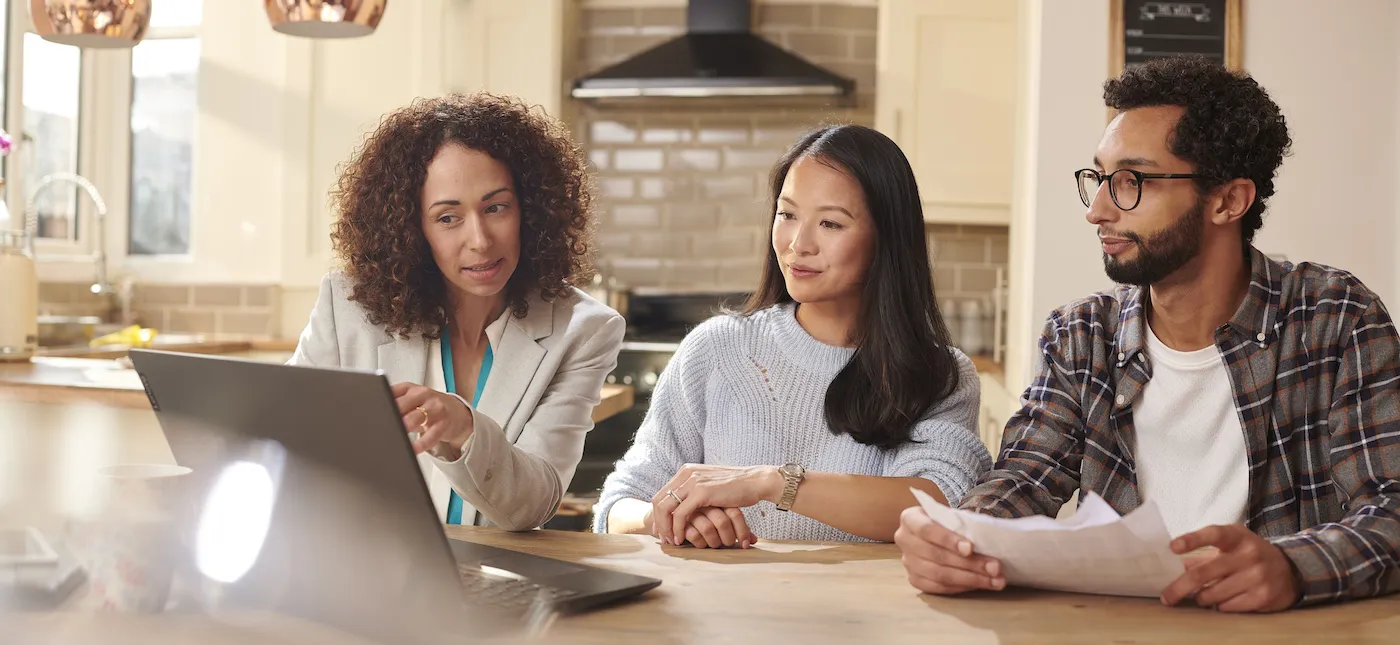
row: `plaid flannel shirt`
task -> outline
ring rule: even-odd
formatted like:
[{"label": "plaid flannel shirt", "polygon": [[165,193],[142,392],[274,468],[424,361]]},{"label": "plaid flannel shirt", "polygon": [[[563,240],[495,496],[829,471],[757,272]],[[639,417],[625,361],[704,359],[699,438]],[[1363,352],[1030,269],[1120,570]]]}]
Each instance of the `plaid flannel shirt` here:
[{"label": "plaid flannel shirt", "polygon": [[[1247,295],[1232,319],[1214,332],[1214,341],[1227,368],[1247,445],[1249,477],[1247,527],[1280,548],[1296,567],[1302,593],[1299,605],[1380,595],[1400,589],[1400,366],[1400,338],[1382,301],[1351,274],[1316,264],[1280,264],[1251,249],[1252,273]],[[1141,505],[1134,462],[1135,442],[1132,407],[1154,370],[1144,351],[1144,289],[1124,286],[1063,307],[1050,315],[1039,343],[1042,364],[1033,383],[1022,396],[1022,408],[1008,423],[998,463],[961,502],[960,507],[1002,517],[1055,515],[1076,489],[1092,490],[1123,514]]]}]

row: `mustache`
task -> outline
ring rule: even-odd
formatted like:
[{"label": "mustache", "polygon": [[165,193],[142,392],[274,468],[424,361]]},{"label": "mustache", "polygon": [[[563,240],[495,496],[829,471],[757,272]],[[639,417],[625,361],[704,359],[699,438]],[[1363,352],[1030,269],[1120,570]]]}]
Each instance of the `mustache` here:
[{"label": "mustache", "polygon": [[1116,232],[1103,230],[1099,230],[1098,235],[1100,238],[1105,237],[1115,237],[1125,239],[1134,243],[1140,246],[1143,245],[1143,241],[1142,237],[1135,233],[1129,232]]}]

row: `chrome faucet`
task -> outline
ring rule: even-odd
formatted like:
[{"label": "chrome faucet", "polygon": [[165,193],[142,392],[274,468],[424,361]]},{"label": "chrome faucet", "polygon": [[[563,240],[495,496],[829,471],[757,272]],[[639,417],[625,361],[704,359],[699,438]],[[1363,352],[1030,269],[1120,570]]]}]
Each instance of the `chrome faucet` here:
[{"label": "chrome faucet", "polygon": [[58,172],[42,176],[30,193],[25,208],[25,229],[33,239],[37,239],[38,216],[35,207],[35,202],[40,193],[57,183],[73,184],[83,189],[96,207],[96,214],[94,226],[96,233],[96,247],[91,259],[95,266],[95,281],[89,288],[91,293],[109,299],[117,298],[120,309],[121,323],[126,324],[130,316],[128,297],[117,289],[109,282],[106,249],[106,228],[105,221],[107,213],[106,203],[95,186],[87,179],[77,174],[68,172]]}]

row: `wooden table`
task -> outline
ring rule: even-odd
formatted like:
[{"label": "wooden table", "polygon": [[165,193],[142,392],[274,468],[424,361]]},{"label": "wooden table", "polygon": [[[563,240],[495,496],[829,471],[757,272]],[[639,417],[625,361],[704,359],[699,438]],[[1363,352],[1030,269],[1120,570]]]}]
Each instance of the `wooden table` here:
[{"label": "wooden table", "polygon": [[[906,583],[896,546],[884,544],[761,542],[755,549],[714,551],[660,546],[653,538],[545,531],[511,534],[494,529],[448,527],[449,536],[663,579],[663,585],[632,601],[557,620],[541,641],[553,643],[777,645],[791,643],[1050,645],[1091,643],[1140,644],[1189,643],[1355,645],[1400,643],[1400,597],[1390,597],[1270,615],[1232,615],[1191,607],[1168,608],[1153,599],[1107,597],[1020,590],[946,598],[921,595]],[[141,643],[188,642],[251,643],[278,642],[358,642],[333,636],[334,630],[296,623],[258,623],[259,629],[237,629],[227,620],[202,622],[193,618],[74,615],[27,616],[33,636],[62,628],[65,644],[123,642],[119,635],[139,636]]]},{"label": "wooden table", "polygon": [[1233,615],[1192,607],[1165,607],[1156,600],[1016,590],[948,598],[921,595],[907,583],[897,547],[887,544],[762,542],[752,550],[707,550],[662,546],[653,538],[641,536],[604,536],[545,531],[517,534],[470,527],[447,527],[449,536],[663,579],[663,585],[631,603],[560,620],[551,631],[567,643],[741,643],[745,645],[797,643],[1045,645],[1091,643],[1207,643],[1254,644],[1293,642],[1324,644],[1400,643],[1400,596],[1266,615]]}]

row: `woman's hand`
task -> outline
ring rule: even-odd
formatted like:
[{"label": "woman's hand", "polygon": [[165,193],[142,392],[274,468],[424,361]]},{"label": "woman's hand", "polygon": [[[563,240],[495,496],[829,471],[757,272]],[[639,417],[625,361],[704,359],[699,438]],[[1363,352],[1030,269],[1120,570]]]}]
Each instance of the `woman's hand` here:
[{"label": "woman's hand", "polygon": [[685,540],[698,548],[713,548],[736,547],[746,549],[759,540],[748,527],[741,510],[736,508],[705,507],[700,509],[690,517],[684,534]]},{"label": "woman's hand", "polygon": [[413,443],[414,453],[421,453],[432,449],[444,443],[449,449],[444,457],[450,462],[459,458],[461,449],[473,431],[473,419],[471,410],[458,398],[417,384],[405,382],[393,385],[392,389],[406,432],[419,432],[419,436]]},{"label": "woman's hand", "polygon": [[780,498],[785,481],[775,466],[736,467],[698,464],[686,464],[652,500],[653,510],[652,516],[654,533],[664,542],[678,546],[684,543],[693,515],[703,508],[738,509],[754,505],[763,500],[774,501]]}]

